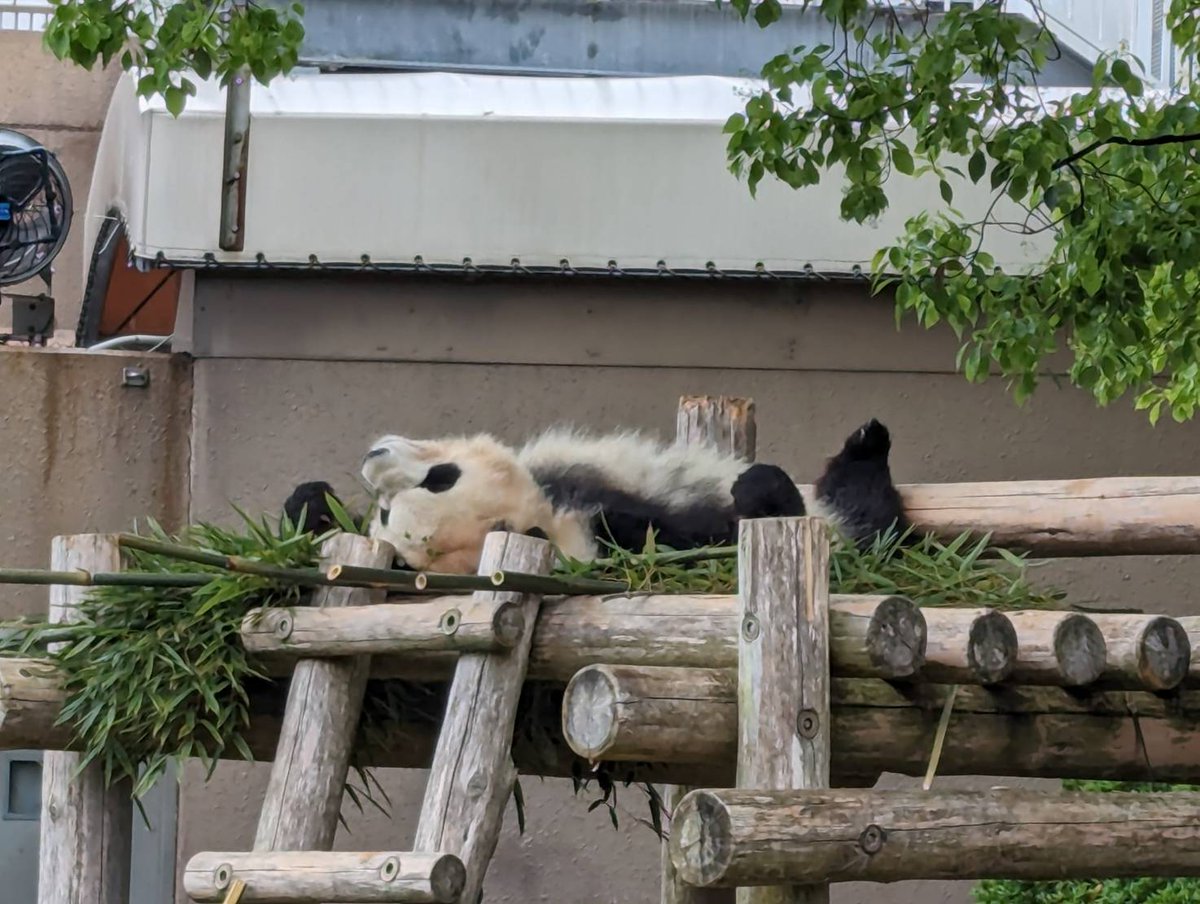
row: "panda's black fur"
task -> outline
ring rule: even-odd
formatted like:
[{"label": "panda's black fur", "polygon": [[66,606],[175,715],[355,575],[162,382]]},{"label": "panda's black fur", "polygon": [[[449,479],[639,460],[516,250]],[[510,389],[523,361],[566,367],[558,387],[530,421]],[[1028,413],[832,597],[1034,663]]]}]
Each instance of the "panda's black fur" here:
[{"label": "panda's black fur", "polygon": [[[654,529],[658,543],[678,550],[735,541],[738,522],[745,518],[783,517],[816,514],[828,518],[845,537],[860,546],[869,545],[879,533],[893,526],[902,532],[908,525],[901,498],[893,483],[888,462],[891,444],[888,428],[873,419],[850,435],[816,482],[808,501],[784,470],[771,464],[745,464],[730,485],[685,491],[668,500],[620,487],[601,468],[585,461],[533,455],[527,463],[520,458],[530,447],[515,455],[554,510],[589,514],[591,533],[624,549],[639,550],[645,542],[648,527]],[[299,485],[285,503],[285,511],[294,522],[305,509],[304,528],[318,532],[330,529],[335,523],[324,494],[334,495],[327,482],[315,481]],[[453,462],[438,462],[412,479],[414,486],[433,494],[448,492],[456,486],[463,470]],[[513,525],[500,518],[491,528],[520,531],[546,537],[548,525]],[[378,447],[369,452],[364,464],[384,450]]]}]

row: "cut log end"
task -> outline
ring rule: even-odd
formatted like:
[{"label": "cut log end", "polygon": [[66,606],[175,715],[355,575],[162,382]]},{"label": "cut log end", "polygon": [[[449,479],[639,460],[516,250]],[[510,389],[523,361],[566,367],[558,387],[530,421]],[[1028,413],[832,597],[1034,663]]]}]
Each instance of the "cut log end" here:
[{"label": "cut log end", "polygon": [[1155,617],[1149,621],[1142,634],[1138,649],[1138,671],[1146,686],[1153,690],[1169,690],[1178,686],[1186,678],[1190,662],[1191,648],[1187,632],[1177,620],[1167,617]]},{"label": "cut log end", "polygon": [[691,885],[699,887],[709,886],[719,881],[727,869],[732,859],[732,821],[729,811],[718,797],[709,792],[701,790],[691,792],[680,802],[672,819],[670,854],[673,864],[681,879]]},{"label": "cut log end", "polygon": [[[459,900],[466,883],[466,873],[465,866],[459,857],[451,855],[443,855],[436,860],[430,872],[430,888],[434,901],[438,904],[453,904]],[[398,861],[394,867],[391,878],[395,878],[399,871]]]},{"label": "cut log end", "polygon": [[999,684],[1010,676],[1016,664],[1018,653],[1018,640],[1016,631],[1010,619],[999,611],[991,610],[980,614],[971,626],[968,641],[968,664],[973,673],[978,676],[980,683],[986,685]]},{"label": "cut log end", "polygon": [[904,597],[892,596],[883,600],[872,615],[867,634],[867,651],[871,661],[879,670],[881,678],[900,679],[912,677],[924,666],[927,637],[927,624],[918,606]]},{"label": "cut log end", "polygon": [[520,605],[508,603],[498,607],[493,618],[493,630],[497,643],[504,648],[511,648],[515,646],[523,635],[525,630],[525,620]]},{"label": "cut log end", "polygon": [[562,729],[564,735],[575,754],[590,760],[598,759],[614,742],[617,726],[618,686],[605,666],[591,666],[580,671],[571,679],[564,693],[564,698],[573,701],[571,706],[562,706]]},{"label": "cut log end", "polygon": [[1091,618],[1075,613],[1065,617],[1056,625],[1053,642],[1055,658],[1065,686],[1080,687],[1089,685],[1099,680],[1104,671],[1107,659],[1107,647],[1103,633]]}]

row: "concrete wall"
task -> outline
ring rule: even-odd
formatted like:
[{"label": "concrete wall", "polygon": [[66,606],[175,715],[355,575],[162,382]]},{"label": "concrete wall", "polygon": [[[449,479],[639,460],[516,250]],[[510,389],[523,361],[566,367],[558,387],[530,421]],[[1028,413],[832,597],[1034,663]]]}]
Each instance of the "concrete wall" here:
[{"label": "concrete wall", "polygon": [[[82,223],[103,120],[118,73],[115,67],[89,72],[73,64],[59,61],[42,47],[42,32],[0,30],[0,128],[14,128],[37,140],[58,156],[70,182],[76,218],[66,243],[53,265],[53,285],[58,329],[73,335],[81,304],[86,271],[82,240]],[[14,292],[35,294],[45,289],[39,278],[20,286],[9,287]],[[0,331],[6,331],[12,319],[7,304],[0,307]]]},{"label": "concrete wall", "polygon": [[[48,568],[50,539],[57,534],[128,530],[135,519],[152,516],[175,528],[186,521],[191,392],[190,367],[185,357],[116,352],[94,352],[0,349],[0,563],[10,567]],[[0,598],[0,618],[46,612],[46,588],[9,586]],[[122,368],[132,365],[145,367],[151,376],[148,388],[122,387]]]},{"label": "concrete wall", "polygon": [[[854,287],[647,282],[478,283],[409,279],[205,279],[201,273],[186,325],[196,357],[192,483],[193,518],[228,518],[230,500],[254,510],[276,510],[295,481],[324,477],[348,494],[355,490],[355,466],[370,439],[384,431],[423,435],[487,429],[511,440],[559,419],[596,427],[635,426],[671,435],[678,396],[690,393],[750,395],[758,402],[760,458],[788,466],[799,479],[815,478],[824,460],[861,421],[878,415],[894,430],[893,474],[902,482],[1196,473],[1200,424],[1150,426],[1126,404],[1099,411],[1087,395],[1046,382],[1029,408],[1017,409],[999,383],[975,387],[953,372],[954,337],[909,327],[897,335],[889,305],[869,301]],[[529,833],[519,838],[511,812],[487,885],[487,902],[567,900],[580,904],[657,901],[658,851],[652,835],[633,820],[644,812],[636,789],[621,792],[622,829],[614,832],[604,812],[585,813],[587,798],[573,799],[569,782],[524,780]],[[1200,576],[1200,561],[1168,557],[1051,564],[1043,573],[1048,582],[1071,581],[1075,599],[1176,612],[1198,611],[1189,597]],[[188,769],[182,789],[179,864],[199,850],[250,845],[268,771],[265,766],[224,765],[207,786],[198,768]],[[351,831],[338,833],[339,848],[403,847],[410,840],[425,774],[390,771],[381,775],[392,801],[393,820],[346,810]],[[834,892],[838,904],[968,904],[967,884],[919,883],[882,888],[843,885]]]}]

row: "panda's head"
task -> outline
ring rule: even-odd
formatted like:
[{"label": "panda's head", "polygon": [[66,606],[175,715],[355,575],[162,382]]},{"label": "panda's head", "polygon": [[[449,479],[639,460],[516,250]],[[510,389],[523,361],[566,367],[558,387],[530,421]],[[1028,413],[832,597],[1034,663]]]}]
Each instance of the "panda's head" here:
[{"label": "panda's head", "polygon": [[475,573],[486,533],[498,528],[523,533],[539,527],[546,531],[553,515],[546,497],[510,449],[490,436],[423,440],[387,435],[374,442],[362,462],[362,475],[377,499],[369,534],[394,546],[403,562],[410,568],[451,573]]}]

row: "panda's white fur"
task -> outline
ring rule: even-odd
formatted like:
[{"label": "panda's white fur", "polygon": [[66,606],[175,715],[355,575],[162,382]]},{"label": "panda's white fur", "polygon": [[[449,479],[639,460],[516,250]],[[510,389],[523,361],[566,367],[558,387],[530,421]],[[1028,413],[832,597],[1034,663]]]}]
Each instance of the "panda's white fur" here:
[{"label": "panda's white fur", "polygon": [[[569,427],[554,427],[514,449],[488,434],[421,440],[389,435],[374,442],[362,463],[362,476],[376,497],[379,509],[371,524],[371,535],[392,544],[408,567],[437,571],[474,572],[486,533],[501,528],[516,532],[539,530],[566,555],[582,560],[592,559],[604,551],[597,534],[597,516],[628,517],[622,527],[627,538],[635,541],[645,519],[660,527],[664,520],[682,528],[684,539],[694,536],[726,540],[738,516],[759,517],[756,511],[738,510],[735,487],[752,471],[748,463],[710,447],[668,444],[635,431],[596,434]],[[787,515],[802,511],[823,516],[838,525],[842,512],[808,488],[803,493],[781,470],[760,464],[753,469],[756,478],[767,477],[765,495],[796,494]]]}]

